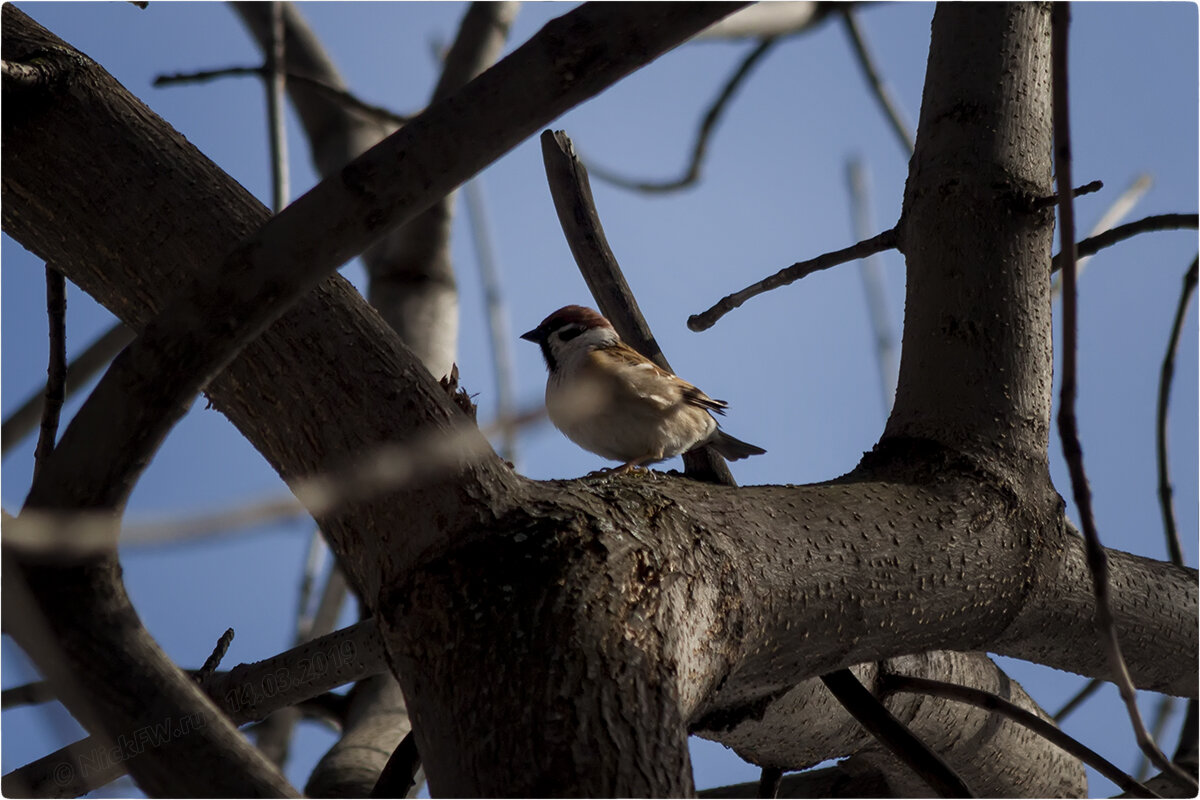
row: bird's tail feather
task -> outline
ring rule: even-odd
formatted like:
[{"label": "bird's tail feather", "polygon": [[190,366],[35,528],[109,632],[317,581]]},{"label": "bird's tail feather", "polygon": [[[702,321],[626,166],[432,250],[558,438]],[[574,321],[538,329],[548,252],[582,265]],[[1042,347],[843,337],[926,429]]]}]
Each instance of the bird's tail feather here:
[{"label": "bird's tail feather", "polygon": [[723,457],[732,461],[738,460],[752,455],[765,454],[765,449],[738,439],[718,429],[715,435],[707,444]]}]

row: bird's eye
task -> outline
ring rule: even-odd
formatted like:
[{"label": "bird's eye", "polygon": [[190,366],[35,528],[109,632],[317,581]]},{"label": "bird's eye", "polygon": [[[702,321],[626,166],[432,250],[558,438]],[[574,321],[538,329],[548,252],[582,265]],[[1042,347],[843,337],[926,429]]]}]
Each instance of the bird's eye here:
[{"label": "bird's eye", "polygon": [[572,325],[563,328],[558,332],[558,336],[561,341],[568,341],[580,335],[584,330],[582,326]]}]

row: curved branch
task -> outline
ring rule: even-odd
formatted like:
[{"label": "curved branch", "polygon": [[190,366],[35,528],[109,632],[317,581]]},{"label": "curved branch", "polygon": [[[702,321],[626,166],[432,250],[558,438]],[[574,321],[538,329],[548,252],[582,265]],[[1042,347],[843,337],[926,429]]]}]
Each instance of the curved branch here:
[{"label": "curved branch", "polygon": [[699,179],[702,163],[708,148],[708,142],[721,116],[740,86],[749,76],[754,68],[779,40],[779,37],[766,37],[748,53],[731,75],[704,115],[695,135],[690,161],[678,178],[659,181],[644,181],[625,177],[593,163],[589,170],[598,179],[622,188],[649,193],[665,193],[679,190],[692,185]]},{"label": "curved branch", "polygon": [[965,703],[1000,713],[1035,732],[1091,766],[1122,789],[1136,797],[1155,797],[1159,796],[1097,753],[1063,732],[1053,724],[999,696],[979,689],[941,681],[889,672],[884,674],[882,689],[885,693],[898,692],[910,692],[924,694]]},{"label": "curved branch", "polygon": [[[1200,223],[1200,214],[1159,214],[1149,216],[1136,221],[1117,226],[1105,232],[1077,242],[1075,250],[1078,258],[1093,255],[1103,249],[1142,233],[1158,231],[1185,229],[1196,229]],[[1053,257],[1052,272],[1060,272],[1064,263],[1064,256],[1061,252]]]},{"label": "curved branch", "polygon": [[1168,550],[1172,563],[1183,566],[1183,552],[1177,529],[1172,501],[1172,493],[1167,455],[1167,415],[1171,383],[1173,378],[1175,354],[1181,338],[1183,323],[1192,296],[1197,286],[1199,256],[1191,264],[1185,275],[1181,292],[1161,368],[1156,413],[1156,455],[1158,482],[1158,491]]}]

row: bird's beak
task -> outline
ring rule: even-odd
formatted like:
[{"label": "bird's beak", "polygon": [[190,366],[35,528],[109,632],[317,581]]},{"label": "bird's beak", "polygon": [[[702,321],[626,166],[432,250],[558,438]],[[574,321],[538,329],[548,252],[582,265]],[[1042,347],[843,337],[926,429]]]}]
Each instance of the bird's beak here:
[{"label": "bird's beak", "polygon": [[525,333],[521,334],[519,338],[536,343],[540,340],[540,330],[536,328]]}]

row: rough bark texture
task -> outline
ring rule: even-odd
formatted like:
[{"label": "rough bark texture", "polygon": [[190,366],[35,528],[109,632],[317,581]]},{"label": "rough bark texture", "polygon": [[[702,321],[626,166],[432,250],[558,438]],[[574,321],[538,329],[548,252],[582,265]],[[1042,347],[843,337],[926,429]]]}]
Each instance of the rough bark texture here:
[{"label": "rough bark texture", "polygon": [[[742,750],[769,748],[778,729],[747,737],[748,727],[804,680],[840,667],[937,650],[986,650],[1102,677],[1079,541],[1069,530],[1044,464],[1049,403],[1049,219],[1020,200],[1048,192],[1045,5],[948,5],[937,12],[926,98],[902,224],[911,277],[900,392],[884,439],[852,474],[822,485],[723,488],[685,480],[528,481],[493,457],[471,461],[320,520],[350,578],[376,612],[389,657],[404,690],[433,792],[454,795],[681,794],[691,790],[686,744],[688,726],[738,734]],[[58,69],[40,91],[5,95],[3,177],[4,228],[140,331],[184,276],[200,273],[263,223],[267,211],[93,65],[74,56],[49,59]],[[208,395],[286,478],[336,467],[380,442],[409,441],[463,419],[429,374],[361,298],[335,277],[302,298],[212,381]],[[1197,652],[1196,571],[1110,551],[1118,625],[1137,685],[1195,697]],[[1014,742],[991,763],[998,793],[1056,794],[1064,790],[1059,767]],[[135,694],[114,670],[112,684],[82,683],[84,698],[126,708]],[[5,6],[5,58],[20,13]],[[93,652],[113,641],[102,626],[93,631]],[[803,709],[788,718],[797,737],[807,730]],[[1024,763],[1028,784],[1003,778]],[[56,613],[77,612],[68,596],[57,599]]]}]

